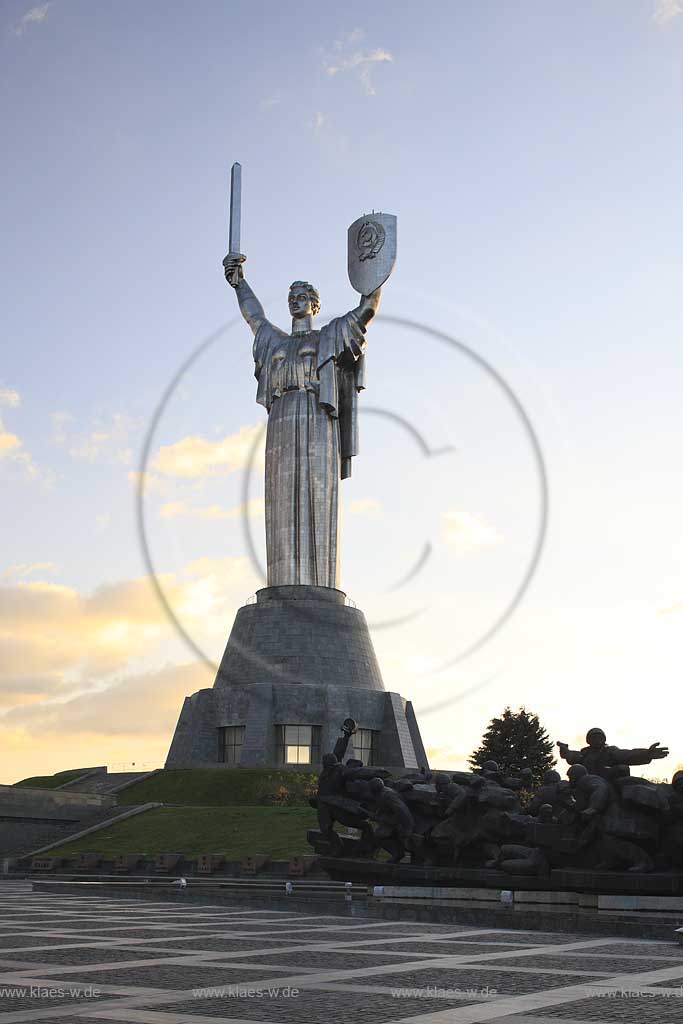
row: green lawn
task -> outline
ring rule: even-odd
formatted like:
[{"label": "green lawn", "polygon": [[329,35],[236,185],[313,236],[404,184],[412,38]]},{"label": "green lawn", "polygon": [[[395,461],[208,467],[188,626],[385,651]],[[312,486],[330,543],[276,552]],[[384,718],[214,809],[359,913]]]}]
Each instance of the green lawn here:
[{"label": "green lawn", "polygon": [[219,810],[214,807],[162,807],[140,814],[94,834],[56,848],[54,854],[67,855],[83,852],[96,852],[108,857],[123,853],[142,853],[151,856],[161,853],[182,853],[189,859],[203,853],[222,853],[230,860],[238,860],[247,854],[268,853],[275,859],[288,859],[293,855],[313,852],[306,840],[306,830],[315,826],[316,820],[315,812],[309,807],[286,807],[242,806],[238,808],[225,807]]},{"label": "green lawn", "polygon": [[133,805],[148,802],[156,802],[208,807],[249,806],[283,804],[302,807],[308,805],[308,796],[316,790],[317,776],[315,772],[236,768],[227,769],[165,770],[118,793],[118,804],[123,805]]},{"label": "green lawn", "polygon": [[30,777],[13,784],[19,787],[49,789],[54,789],[84,774],[82,770],[63,771],[55,775]]}]

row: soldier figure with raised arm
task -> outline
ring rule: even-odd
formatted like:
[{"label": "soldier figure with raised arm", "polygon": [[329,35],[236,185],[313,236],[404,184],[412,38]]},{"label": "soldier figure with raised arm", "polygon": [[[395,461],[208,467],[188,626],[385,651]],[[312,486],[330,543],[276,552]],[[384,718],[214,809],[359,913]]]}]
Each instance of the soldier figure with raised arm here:
[{"label": "soldier figure with raised arm", "polygon": [[654,743],[648,748],[624,749],[607,745],[605,732],[599,728],[591,728],[586,735],[587,746],[578,751],[569,749],[569,745],[558,740],[557,744],[561,757],[571,765],[583,764],[590,774],[609,779],[623,775],[626,767],[625,774],[629,774],[628,766],[645,765],[668,756],[669,752],[668,748],[660,746],[659,742]]}]

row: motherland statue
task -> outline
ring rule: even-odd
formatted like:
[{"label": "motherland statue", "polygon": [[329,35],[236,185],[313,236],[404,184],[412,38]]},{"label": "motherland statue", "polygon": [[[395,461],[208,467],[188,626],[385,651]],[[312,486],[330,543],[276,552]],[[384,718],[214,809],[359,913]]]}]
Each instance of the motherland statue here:
[{"label": "motherland statue", "polygon": [[322,307],[318,290],[305,280],[294,281],[289,288],[288,303],[292,321],[291,334],[269,322],[259,301],[244,276],[245,256],[239,252],[239,236],[241,173],[233,168],[231,203],[230,250],[224,261],[225,278],[236,293],[240,311],[254,334],[253,354],[258,385],[256,401],[268,410],[265,464],[265,501],[267,586],[307,585],[338,588],[339,480],[351,476],[351,461],[358,451],[357,395],[364,387],[365,330],[378,309],[382,285],[393,269],[396,249],[396,218],[382,213],[360,218],[349,229],[349,275],[352,285],[362,292],[358,306],[316,330],[313,322]]}]

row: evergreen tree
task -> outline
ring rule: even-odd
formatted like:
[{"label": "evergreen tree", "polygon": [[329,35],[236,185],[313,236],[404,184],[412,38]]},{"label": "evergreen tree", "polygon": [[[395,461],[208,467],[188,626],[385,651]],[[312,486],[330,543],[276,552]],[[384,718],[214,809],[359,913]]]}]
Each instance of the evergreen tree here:
[{"label": "evergreen tree", "polygon": [[535,780],[539,783],[544,772],[555,765],[554,746],[547,733],[540,723],[538,716],[521,707],[517,712],[513,712],[508,705],[500,718],[492,718],[484,735],[481,746],[470,756],[469,761],[472,768],[481,768],[486,761],[494,760],[505,773],[512,769],[530,768]]}]

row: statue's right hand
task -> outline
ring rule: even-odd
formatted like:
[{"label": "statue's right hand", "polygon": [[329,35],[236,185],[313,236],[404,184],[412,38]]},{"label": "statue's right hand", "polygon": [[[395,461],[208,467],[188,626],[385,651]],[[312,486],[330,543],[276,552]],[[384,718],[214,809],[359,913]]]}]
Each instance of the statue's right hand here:
[{"label": "statue's right hand", "polygon": [[237,288],[244,275],[243,274],[242,265],[246,259],[245,255],[229,253],[223,260],[224,273],[226,280],[233,288]]}]

